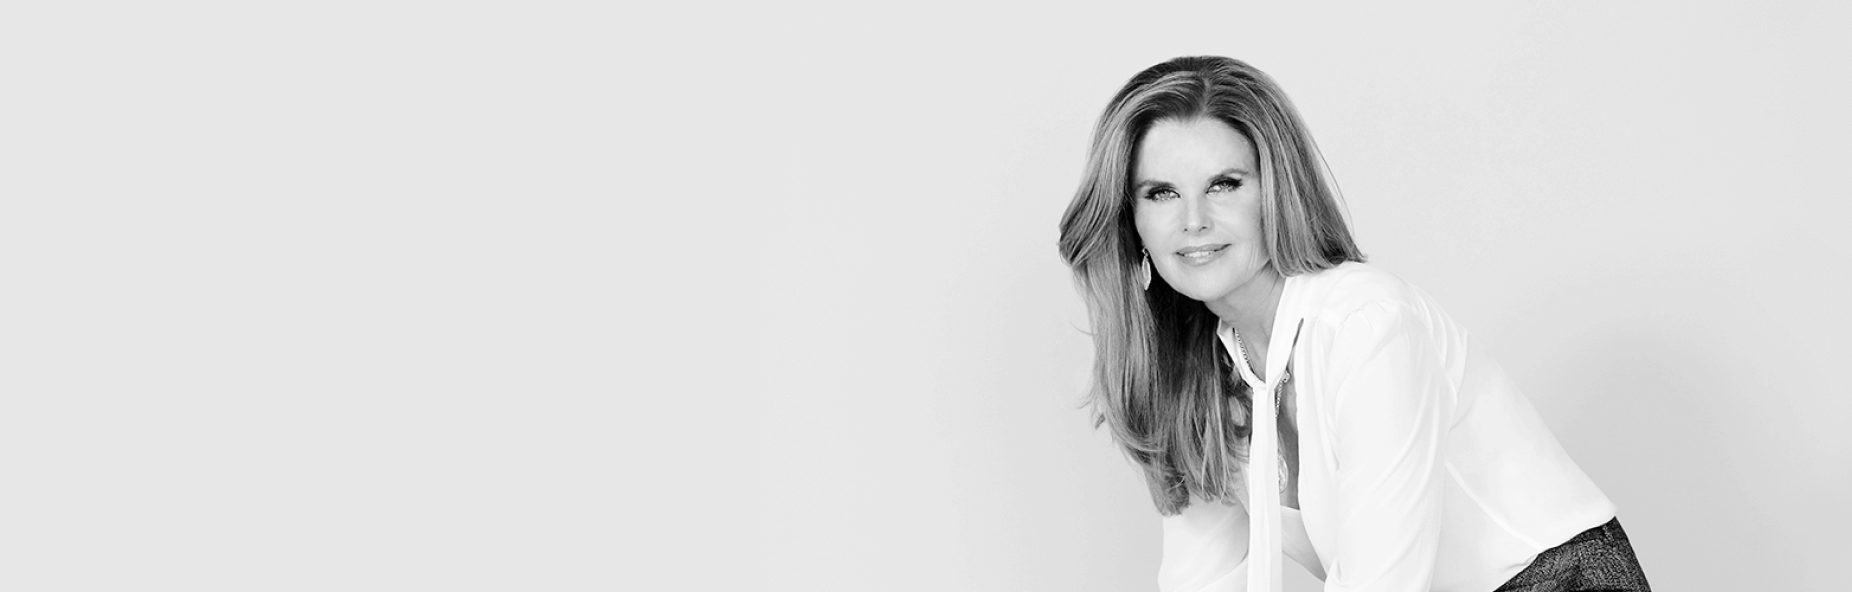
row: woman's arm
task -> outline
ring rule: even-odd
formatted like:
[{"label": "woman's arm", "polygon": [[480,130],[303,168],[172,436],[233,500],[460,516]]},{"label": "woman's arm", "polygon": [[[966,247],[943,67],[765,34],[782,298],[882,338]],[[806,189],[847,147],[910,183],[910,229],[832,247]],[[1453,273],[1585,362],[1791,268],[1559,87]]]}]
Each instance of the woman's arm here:
[{"label": "woman's arm", "polygon": [[1349,314],[1337,327],[1328,345],[1326,404],[1336,469],[1335,498],[1336,548],[1327,562],[1326,591],[1425,591],[1430,588],[1438,549],[1444,481],[1445,420],[1454,399],[1439,350],[1417,312],[1398,302],[1371,303]]},{"label": "woman's arm", "polygon": [[1190,504],[1180,515],[1163,518],[1163,559],[1159,572],[1159,591],[1164,592],[1229,592],[1246,590],[1247,576],[1246,561],[1249,533],[1249,518],[1245,508],[1232,502],[1207,501],[1193,497]]}]

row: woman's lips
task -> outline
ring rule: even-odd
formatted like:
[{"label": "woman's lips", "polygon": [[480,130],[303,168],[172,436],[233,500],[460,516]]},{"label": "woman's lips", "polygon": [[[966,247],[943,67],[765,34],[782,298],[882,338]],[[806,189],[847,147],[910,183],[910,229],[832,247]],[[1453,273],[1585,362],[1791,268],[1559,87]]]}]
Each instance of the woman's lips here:
[{"label": "woman's lips", "polygon": [[1191,247],[1179,250],[1176,253],[1186,264],[1199,265],[1209,262],[1225,252],[1229,245],[1224,244]]}]

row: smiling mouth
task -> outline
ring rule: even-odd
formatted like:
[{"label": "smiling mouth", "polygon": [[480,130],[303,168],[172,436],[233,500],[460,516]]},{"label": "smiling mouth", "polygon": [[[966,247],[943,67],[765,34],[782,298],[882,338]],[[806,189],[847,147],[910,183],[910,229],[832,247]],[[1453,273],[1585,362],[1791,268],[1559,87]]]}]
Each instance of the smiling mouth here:
[{"label": "smiling mouth", "polygon": [[1177,251],[1176,254],[1187,262],[1194,263],[1199,263],[1206,262],[1225,251],[1229,245],[1225,244],[1189,248]]}]

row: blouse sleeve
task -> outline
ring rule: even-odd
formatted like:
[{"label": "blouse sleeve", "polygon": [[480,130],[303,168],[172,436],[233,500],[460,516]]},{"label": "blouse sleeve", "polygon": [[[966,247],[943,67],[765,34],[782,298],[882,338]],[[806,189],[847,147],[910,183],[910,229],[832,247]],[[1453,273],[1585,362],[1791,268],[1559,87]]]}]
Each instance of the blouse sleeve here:
[{"label": "blouse sleeve", "polygon": [[1326,591],[1427,591],[1431,585],[1438,548],[1444,480],[1445,419],[1452,392],[1438,348],[1421,319],[1407,306],[1395,303],[1368,304],[1345,317],[1331,336],[1325,377],[1333,459],[1336,464],[1335,498],[1336,536],[1334,554],[1327,562]]},{"label": "blouse sleeve", "polygon": [[1160,592],[1232,592],[1246,590],[1247,576],[1246,561],[1249,533],[1249,518],[1245,508],[1232,503],[1193,498],[1190,505],[1177,515],[1163,518],[1163,555],[1158,578]]}]

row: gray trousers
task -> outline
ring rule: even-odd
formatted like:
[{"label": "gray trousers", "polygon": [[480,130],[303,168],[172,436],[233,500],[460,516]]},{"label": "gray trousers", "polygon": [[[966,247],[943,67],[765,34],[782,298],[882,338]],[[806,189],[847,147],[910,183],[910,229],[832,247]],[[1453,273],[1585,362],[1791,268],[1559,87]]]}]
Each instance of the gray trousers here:
[{"label": "gray trousers", "polygon": [[1584,531],[1563,544],[1544,551],[1526,568],[1493,592],[1637,591],[1650,592],[1650,588],[1627,537],[1616,518],[1600,526]]}]

